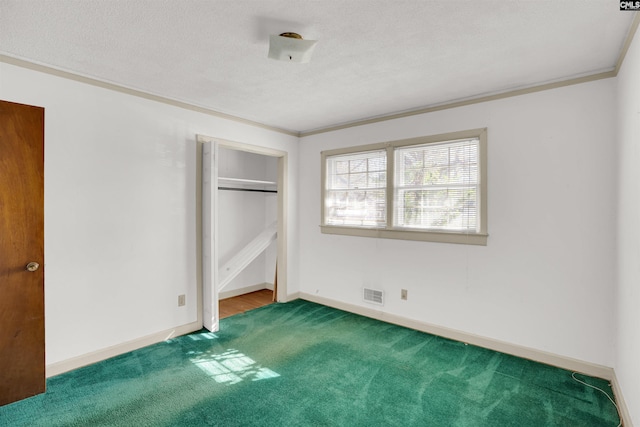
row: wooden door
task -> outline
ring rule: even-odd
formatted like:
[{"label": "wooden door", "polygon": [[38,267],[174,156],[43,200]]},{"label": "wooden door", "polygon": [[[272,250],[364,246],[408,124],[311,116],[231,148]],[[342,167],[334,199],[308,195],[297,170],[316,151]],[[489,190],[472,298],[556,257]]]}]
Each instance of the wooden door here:
[{"label": "wooden door", "polygon": [[44,304],[44,108],[36,107],[0,101],[0,406],[5,404],[45,392]]}]

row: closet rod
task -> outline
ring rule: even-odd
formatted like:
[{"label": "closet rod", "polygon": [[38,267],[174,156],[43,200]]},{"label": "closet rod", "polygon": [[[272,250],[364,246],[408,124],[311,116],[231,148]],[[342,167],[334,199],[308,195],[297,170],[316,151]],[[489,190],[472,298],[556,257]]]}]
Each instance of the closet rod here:
[{"label": "closet rod", "polygon": [[219,190],[241,191],[255,192],[272,193],[277,193],[277,190],[270,190],[256,189],[242,188],[222,187],[218,187]]}]

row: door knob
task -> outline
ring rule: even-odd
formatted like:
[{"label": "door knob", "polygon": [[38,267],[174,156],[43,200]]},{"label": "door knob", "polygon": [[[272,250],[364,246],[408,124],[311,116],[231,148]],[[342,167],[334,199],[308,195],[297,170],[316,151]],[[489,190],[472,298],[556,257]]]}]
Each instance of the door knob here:
[{"label": "door knob", "polygon": [[30,272],[35,272],[39,267],[40,266],[39,263],[35,262],[31,262],[26,265],[26,270]]}]

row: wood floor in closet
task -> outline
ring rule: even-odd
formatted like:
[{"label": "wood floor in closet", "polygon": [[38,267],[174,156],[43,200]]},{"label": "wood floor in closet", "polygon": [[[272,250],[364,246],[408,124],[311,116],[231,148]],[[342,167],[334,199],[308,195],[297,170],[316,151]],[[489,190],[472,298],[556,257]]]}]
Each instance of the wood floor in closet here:
[{"label": "wood floor in closet", "polygon": [[273,291],[266,289],[257,291],[242,295],[225,299],[219,301],[219,317],[222,319],[236,314],[243,313],[247,311],[271,304],[273,303]]}]

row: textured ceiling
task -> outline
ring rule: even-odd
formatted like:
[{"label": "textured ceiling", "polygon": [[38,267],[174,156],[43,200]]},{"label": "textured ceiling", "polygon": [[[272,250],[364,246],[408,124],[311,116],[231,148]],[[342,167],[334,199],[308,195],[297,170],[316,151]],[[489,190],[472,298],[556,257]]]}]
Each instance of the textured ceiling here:
[{"label": "textured ceiling", "polygon": [[[306,131],[463,99],[613,70],[621,52],[635,13],[619,11],[617,0],[474,0],[470,1],[338,0],[307,1],[295,0],[0,0],[0,54],[176,100],[287,130]],[[299,32],[307,39],[319,40],[310,64],[288,63],[267,59],[268,35],[287,31]]]}]

